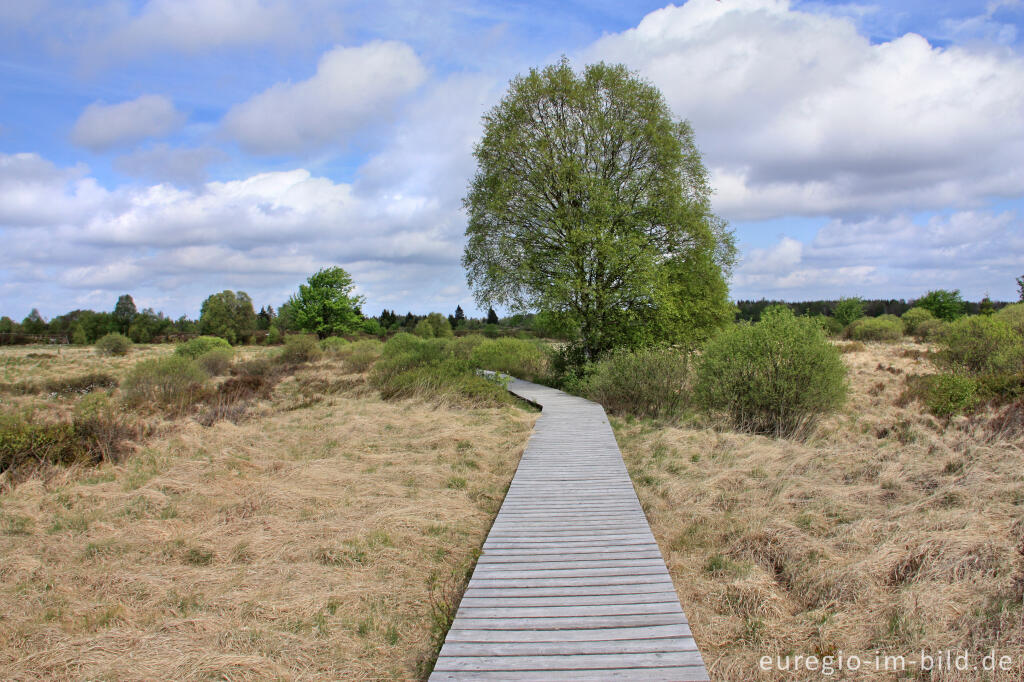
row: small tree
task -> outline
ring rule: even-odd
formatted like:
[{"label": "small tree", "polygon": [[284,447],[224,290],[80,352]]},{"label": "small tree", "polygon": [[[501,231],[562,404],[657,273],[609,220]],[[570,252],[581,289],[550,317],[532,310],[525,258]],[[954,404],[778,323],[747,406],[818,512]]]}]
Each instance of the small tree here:
[{"label": "small tree", "polygon": [[256,326],[256,318],[251,299],[247,293],[227,290],[208,297],[202,304],[199,323],[200,332],[204,334],[218,336],[232,344],[249,341]]},{"label": "small tree", "polygon": [[930,291],[923,297],[915,302],[915,306],[921,307],[930,310],[935,317],[942,320],[953,321],[964,315],[965,303],[961,297],[959,290],[946,290],[940,289]]},{"label": "small tree", "polygon": [[1019,301],[1024,303],[1024,275],[1016,278],[1016,282],[1018,287]]},{"label": "small tree", "polygon": [[499,318],[493,308],[489,308],[487,316],[486,324],[492,324],[497,325],[499,322]]},{"label": "small tree", "polygon": [[985,297],[980,301],[979,308],[979,314],[985,316],[989,316],[993,315],[995,311],[993,303],[988,294],[986,293]]},{"label": "small tree", "polygon": [[128,335],[130,325],[137,313],[136,305],[132,297],[128,294],[123,294],[118,299],[113,312],[113,316],[118,326],[118,331],[124,335]]},{"label": "small tree", "polygon": [[864,303],[862,299],[858,297],[851,297],[849,298],[843,298],[838,301],[833,312],[833,317],[845,327],[854,321],[864,316]]},{"label": "small tree", "polygon": [[47,330],[47,323],[36,308],[33,308],[29,314],[23,320],[21,324],[22,331],[27,334],[36,334],[34,335],[44,334]]},{"label": "small tree", "polygon": [[316,333],[319,338],[324,338],[330,335],[352,333],[360,329],[363,319],[360,308],[365,301],[364,297],[351,294],[355,286],[349,274],[341,266],[322,269],[308,278],[307,283],[300,286],[298,294],[289,299],[288,304],[294,315],[296,327],[301,330]]},{"label": "small tree", "polygon": [[461,327],[465,324],[466,318],[465,313],[461,307],[461,305],[457,305],[454,314],[454,319],[453,328],[457,328]]}]

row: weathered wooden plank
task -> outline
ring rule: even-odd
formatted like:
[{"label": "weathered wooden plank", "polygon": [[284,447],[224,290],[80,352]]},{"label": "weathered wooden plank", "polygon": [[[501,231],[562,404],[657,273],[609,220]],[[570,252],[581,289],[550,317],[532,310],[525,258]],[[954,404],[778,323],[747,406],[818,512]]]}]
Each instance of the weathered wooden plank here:
[{"label": "weathered wooden plank", "polygon": [[630,479],[605,413],[599,405],[544,387],[512,379],[509,390],[544,407],[481,554],[430,680],[563,679],[707,680],[707,674],[664,563]]}]

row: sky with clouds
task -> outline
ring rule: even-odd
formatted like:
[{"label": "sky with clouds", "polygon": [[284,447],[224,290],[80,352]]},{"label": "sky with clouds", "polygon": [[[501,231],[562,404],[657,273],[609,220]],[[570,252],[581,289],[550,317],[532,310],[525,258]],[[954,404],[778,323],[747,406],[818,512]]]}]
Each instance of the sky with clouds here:
[{"label": "sky with clouds", "polygon": [[23,0],[0,4],[0,313],[19,319],[36,306],[47,318],[74,308],[112,309],[119,293],[131,292],[140,307],[194,316],[206,295],[224,289],[245,290],[258,306],[280,304],[316,268],[345,266],[367,300],[366,311],[476,311],[460,265],[466,220],[460,204],[475,165],[471,154],[483,114],[499,100],[512,76],[566,55],[577,65],[600,60],[624,63],[660,88],[676,116],[691,120],[715,189],[714,208],[734,227],[741,254],[730,285],[733,298],[916,297],[933,288],[959,288],[967,298],[1016,299],[1015,279],[1024,268],[1024,1],[911,0],[869,4],[767,0],[693,0],[677,6],[648,2],[517,2],[358,0]]}]

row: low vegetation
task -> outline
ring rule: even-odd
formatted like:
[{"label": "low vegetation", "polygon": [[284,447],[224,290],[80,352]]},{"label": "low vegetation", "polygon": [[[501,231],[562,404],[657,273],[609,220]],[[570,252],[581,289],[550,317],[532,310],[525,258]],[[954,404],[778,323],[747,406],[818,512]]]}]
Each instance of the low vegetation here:
[{"label": "low vegetation", "polygon": [[634,352],[619,351],[590,366],[583,377],[572,381],[564,388],[601,404],[612,414],[670,420],[676,419],[689,407],[691,380],[688,356],[679,350],[670,348],[653,348]]},{"label": "low vegetation", "polygon": [[132,344],[130,339],[116,332],[112,332],[105,335],[96,342],[96,349],[98,353],[109,355],[123,356],[128,352]]}]

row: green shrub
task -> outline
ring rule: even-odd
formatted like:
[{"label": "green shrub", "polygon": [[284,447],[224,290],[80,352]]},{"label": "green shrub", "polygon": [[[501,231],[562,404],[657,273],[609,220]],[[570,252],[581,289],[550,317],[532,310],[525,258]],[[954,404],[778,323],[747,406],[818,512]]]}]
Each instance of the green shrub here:
[{"label": "green shrub", "polygon": [[277,345],[282,343],[283,335],[280,329],[276,326],[272,326],[268,329],[268,333],[266,339],[266,345]]},{"label": "green shrub", "polygon": [[231,350],[231,345],[223,338],[211,336],[201,336],[177,345],[175,352],[176,355],[192,359],[196,359],[210,351],[216,349],[222,349]]},{"label": "green shrub", "polygon": [[538,381],[547,376],[549,371],[549,356],[538,343],[514,338],[503,338],[499,339],[485,339],[475,345],[469,356],[470,363],[477,368],[496,371],[529,381]]},{"label": "green shrub", "polygon": [[586,376],[573,387],[577,393],[604,406],[608,411],[616,414],[655,418],[672,418],[679,415],[688,401],[688,360],[686,355],[677,350],[665,348],[652,348],[633,351],[622,349],[589,366]]},{"label": "green shrub", "polygon": [[921,401],[931,414],[941,417],[948,417],[969,411],[977,405],[979,400],[977,383],[970,377],[962,374],[940,374],[908,376],[906,389],[900,399],[915,399]]},{"label": "green shrub", "polygon": [[214,348],[202,354],[196,360],[196,364],[211,376],[218,376],[227,372],[231,365],[234,355],[234,350],[230,347],[226,348]]},{"label": "green shrub", "polygon": [[326,353],[332,355],[337,353],[350,345],[349,341],[341,337],[331,336],[320,340],[320,348]]},{"label": "green shrub", "polygon": [[847,329],[847,336],[852,339],[860,341],[894,341],[902,338],[904,330],[903,324],[898,317],[891,315],[883,315],[878,317],[864,317],[853,322]]},{"label": "green shrub", "polygon": [[507,404],[511,400],[503,386],[493,380],[480,376],[464,353],[457,352],[462,343],[446,339],[425,339],[401,332],[385,344],[381,358],[376,362],[370,374],[370,384],[378,389],[383,399],[394,399],[418,397],[448,403],[479,405],[492,405]]},{"label": "green shrub", "polygon": [[385,344],[377,340],[371,339],[366,339],[349,344],[338,351],[338,355],[353,372],[362,373],[366,371],[381,357]]},{"label": "green shrub", "polygon": [[132,345],[131,339],[119,333],[114,332],[107,334],[99,339],[96,343],[96,351],[102,354],[122,356],[126,354]]},{"label": "green shrub", "polygon": [[928,309],[919,307],[912,307],[901,316],[907,334],[916,335],[917,330],[920,325],[928,321],[936,319],[933,313]]},{"label": "green shrub", "polygon": [[966,306],[958,290],[939,290],[930,291],[924,296],[914,302],[915,307],[921,307],[929,310],[936,318],[950,322],[964,315]]},{"label": "green shrub", "polygon": [[793,435],[812,423],[819,415],[836,409],[844,402],[848,388],[845,367],[839,353],[813,320],[795,317],[787,308],[775,307],[766,310],[757,325],[740,324],[726,330],[708,343],[698,361],[694,398],[698,405],[711,412],[724,413],[738,428],[779,435]]},{"label": "green shrub", "polygon": [[300,364],[317,360],[321,357],[323,352],[315,335],[299,334],[290,334],[285,339],[283,348],[278,357],[280,361],[289,364]]},{"label": "green shrub", "polygon": [[841,334],[845,327],[838,319],[821,314],[818,314],[812,318],[822,329],[828,336],[837,336]]},{"label": "green shrub", "polygon": [[947,322],[937,319],[930,319],[918,323],[915,328],[914,335],[919,341],[926,342],[935,342],[941,339],[949,325]]},{"label": "green shrub", "polygon": [[940,339],[941,348],[937,355],[938,361],[945,366],[975,374],[990,373],[1017,372],[1024,368],[1024,339],[1019,335],[1002,319],[992,316],[973,316],[962,318],[951,324]]},{"label": "green shrub", "polygon": [[181,355],[172,355],[166,357],[139,362],[132,369],[122,386],[126,402],[129,406],[138,408],[151,406],[162,408],[173,414],[185,413],[196,403],[205,397],[205,386],[208,376],[192,359]]},{"label": "green shrub", "polygon": [[1009,325],[1018,334],[1024,337],[1024,303],[1017,303],[1006,306],[995,313],[994,317]]},{"label": "green shrub", "polygon": [[70,464],[78,460],[83,450],[74,435],[74,426],[69,422],[48,423],[38,422],[29,414],[0,413],[0,473],[13,469],[46,463],[53,464]]},{"label": "green shrub", "polygon": [[483,333],[485,337],[492,338],[498,338],[500,335],[500,328],[497,324],[489,323],[484,326]]},{"label": "green shrub", "polygon": [[844,327],[850,326],[850,324],[864,316],[864,303],[862,299],[858,297],[840,299],[837,303],[833,312],[833,317]]}]

